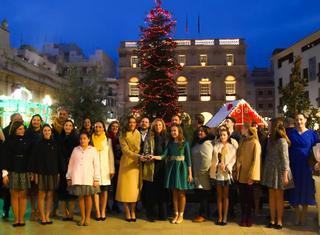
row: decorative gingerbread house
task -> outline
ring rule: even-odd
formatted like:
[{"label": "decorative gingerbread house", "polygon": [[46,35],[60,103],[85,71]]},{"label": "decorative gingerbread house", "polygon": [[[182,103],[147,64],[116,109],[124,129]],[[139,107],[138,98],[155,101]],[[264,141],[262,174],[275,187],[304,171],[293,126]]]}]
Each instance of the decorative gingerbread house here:
[{"label": "decorative gingerbread house", "polygon": [[250,123],[254,122],[261,126],[266,126],[268,125],[266,121],[250,106],[250,104],[243,99],[239,99],[241,100],[237,100],[224,104],[220,109],[206,124],[206,126],[211,127],[209,128],[217,127],[222,124],[226,117],[231,117],[235,119],[236,121],[236,125],[237,127],[241,127],[244,123]]}]

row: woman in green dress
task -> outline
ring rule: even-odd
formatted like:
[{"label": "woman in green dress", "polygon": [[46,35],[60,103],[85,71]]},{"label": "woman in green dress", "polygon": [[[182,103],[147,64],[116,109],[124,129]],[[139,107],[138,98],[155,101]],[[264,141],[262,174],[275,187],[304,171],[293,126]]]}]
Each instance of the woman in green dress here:
[{"label": "woman in green dress", "polygon": [[184,138],[182,129],[179,125],[173,124],[170,129],[171,135],[170,140],[165,151],[163,155],[159,156],[152,156],[149,160],[167,160],[168,162],[166,166],[165,173],[165,188],[171,189],[173,194],[173,201],[174,217],[171,223],[179,224],[183,222],[183,215],[186,203],[185,191],[193,188],[192,182],[193,180],[191,166],[191,160],[190,147],[188,142]]}]

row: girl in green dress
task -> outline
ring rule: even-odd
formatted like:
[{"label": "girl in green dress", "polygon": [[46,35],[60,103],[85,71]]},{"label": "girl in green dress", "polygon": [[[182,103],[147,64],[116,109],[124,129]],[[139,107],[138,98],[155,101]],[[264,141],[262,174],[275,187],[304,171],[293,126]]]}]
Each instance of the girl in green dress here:
[{"label": "girl in green dress", "polygon": [[166,166],[165,173],[165,188],[171,189],[173,194],[173,201],[174,217],[171,223],[180,224],[183,220],[183,215],[185,207],[186,201],[185,191],[193,188],[192,182],[193,180],[191,166],[191,160],[190,147],[188,142],[184,138],[182,129],[179,125],[173,124],[170,129],[171,135],[170,140],[165,151],[163,155],[159,156],[152,156],[149,160],[167,160],[168,162]]}]

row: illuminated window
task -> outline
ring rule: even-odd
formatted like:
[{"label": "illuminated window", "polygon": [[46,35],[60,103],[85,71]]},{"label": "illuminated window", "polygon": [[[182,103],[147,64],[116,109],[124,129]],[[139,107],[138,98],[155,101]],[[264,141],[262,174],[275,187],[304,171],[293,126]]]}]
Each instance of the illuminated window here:
[{"label": "illuminated window", "polygon": [[229,67],[230,66],[234,65],[234,55],[232,54],[226,54],[226,63]]},{"label": "illuminated window", "polygon": [[209,78],[202,78],[199,83],[200,91],[200,100],[203,101],[210,101],[211,99],[211,82]]},{"label": "illuminated window", "polygon": [[228,101],[232,101],[236,99],[236,78],[233,76],[227,76],[225,80],[226,90],[226,100]]},{"label": "illuminated window", "polygon": [[207,64],[207,59],[208,59],[206,54],[202,54],[204,55],[200,55],[200,62],[201,66],[206,66]]},{"label": "illuminated window", "polygon": [[132,68],[136,68],[138,65],[138,57],[136,56],[131,56],[131,66]]},{"label": "illuminated window", "polygon": [[181,76],[177,78],[178,97],[178,101],[187,101],[187,85],[188,83],[186,77]]},{"label": "illuminated window", "polygon": [[183,67],[186,63],[186,55],[178,55],[178,63]]},{"label": "illuminated window", "polygon": [[139,100],[139,89],[138,85],[139,79],[136,77],[132,77],[129,81],[129,101],[134,102],[138,102]]}]

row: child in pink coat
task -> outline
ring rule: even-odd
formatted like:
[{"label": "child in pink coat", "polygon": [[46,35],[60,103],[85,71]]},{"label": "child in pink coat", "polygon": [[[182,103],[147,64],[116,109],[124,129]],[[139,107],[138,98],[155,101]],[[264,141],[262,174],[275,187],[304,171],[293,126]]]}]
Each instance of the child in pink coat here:
[{"label": "child in pink coat", "polygon": [[77,222],[79,226],[88,226],[90,223],[90,218],[92,207],[92,200],[91,196],[96,193],[100,190],[99,186],[100,182],[100,165],[97,151],[94,147],[89,145],[90,140],[87,133],[80,133],[80,145],[74,148],[69,162],[68,169],[66,177],[68,181],[69,190],[70,194],[75,195],[79,197],[79,205],[81,216],[81,221]]}]

